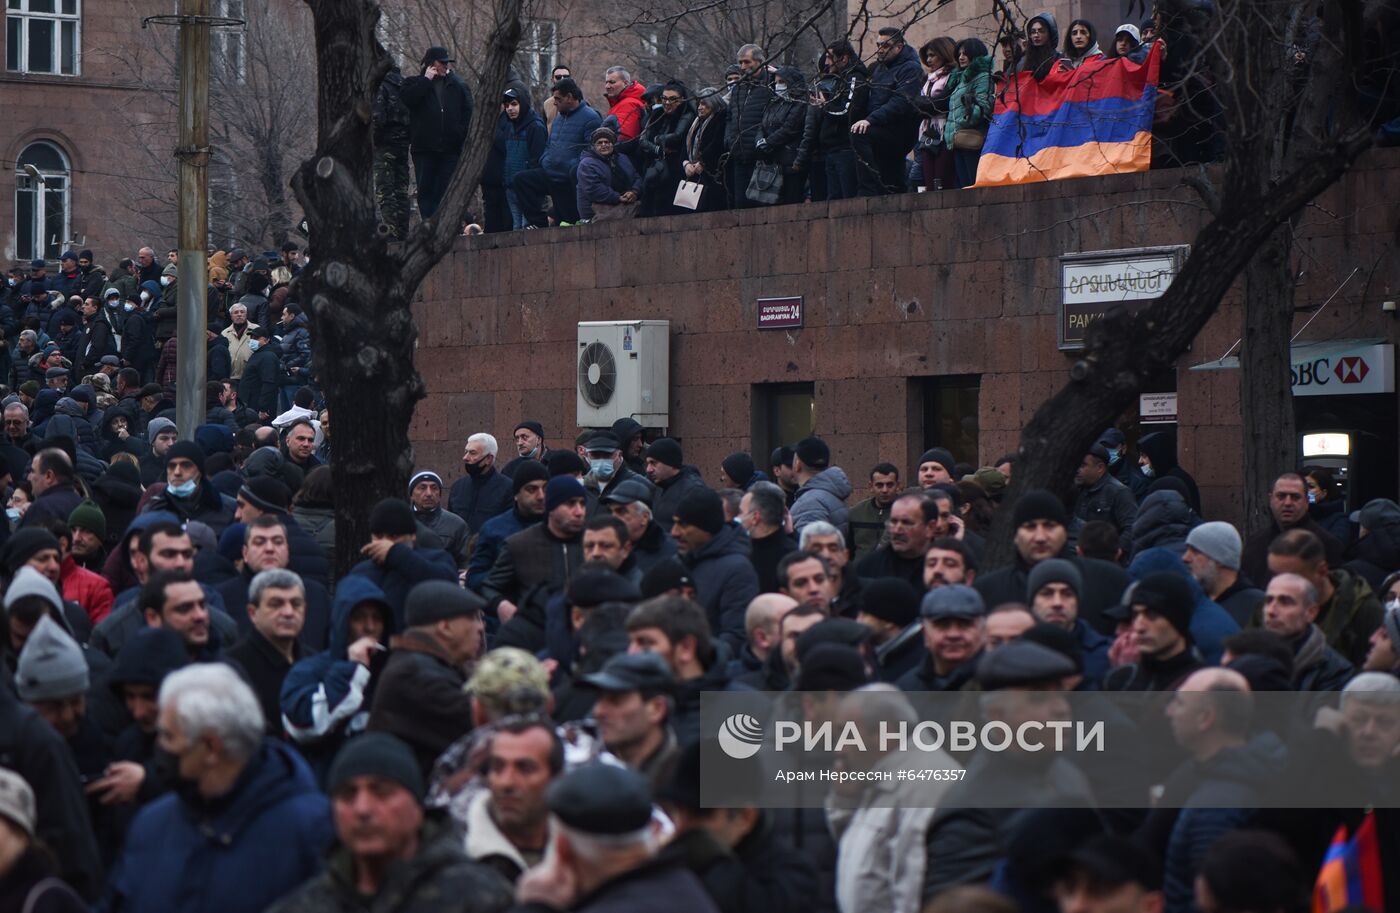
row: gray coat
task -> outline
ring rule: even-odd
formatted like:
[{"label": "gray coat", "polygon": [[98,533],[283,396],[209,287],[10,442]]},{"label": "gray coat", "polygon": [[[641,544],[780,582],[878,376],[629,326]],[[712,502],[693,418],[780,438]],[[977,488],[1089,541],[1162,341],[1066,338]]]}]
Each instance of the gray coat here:
[{"label": "gray coat", "polygon": [[468,544],[471,534],[464,519],[448,510],[440,507],[430,512],[414,512],[418,522],[428,527],[442,542],[441,547],[452,556],[459,570],[467,568],[469,556]]},{"label": "gray coat", "polygon": [[844,533],[848,523],[848,511],[846,500],[852,494],[852,487],[844,471],[838,467],[830,467],[819,473],[798,489],[790,511],[796,535],[807,525],[819,521],[829,522]]},{"label": "gray coat", "polygon": [[1133,524],[1137,514],[1137,503],[1132,491],[1110,473],[1105,473],[1104,477],[1091,487],[1081,490],[1074,504],[1074,516],[1085,523],[1097,520],[1112,523],[1120,532],[1120,546],[1126,553],[1130,548]]}]

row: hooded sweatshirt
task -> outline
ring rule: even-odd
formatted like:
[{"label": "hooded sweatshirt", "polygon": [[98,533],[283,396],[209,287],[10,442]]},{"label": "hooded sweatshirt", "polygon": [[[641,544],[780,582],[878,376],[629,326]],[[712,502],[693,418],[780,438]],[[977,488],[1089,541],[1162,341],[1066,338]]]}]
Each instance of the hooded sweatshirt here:
[{"label": "hooded sweatshirt", "polygon": [[1063,57],[1058,48],[1060,36],[1056,20],[1049,11],[1040,13],[1028,20],[1026,32],[1029,35],[1031,25],[1038,21],[1046,25],[1049,35],[1044,45],[1038,47],[1028,44],[1024,54],[1013,70],[1014,73],[1029,72],[1039,82],[1054,69],[1055,62]]},{"label": "hooded sweatshirt", "polygon": [[[1097,33],[1093,23],[1085,19],[1076,19],[1071,22],[1064,39],[1063,50],[1064,59],[1067,64],[1076,69],[1086,62],[1103,56],[1097,37]],[[1080,24],[1089,30],[1089,46],[1081,53],[1074,47],[1070,34]]]}]

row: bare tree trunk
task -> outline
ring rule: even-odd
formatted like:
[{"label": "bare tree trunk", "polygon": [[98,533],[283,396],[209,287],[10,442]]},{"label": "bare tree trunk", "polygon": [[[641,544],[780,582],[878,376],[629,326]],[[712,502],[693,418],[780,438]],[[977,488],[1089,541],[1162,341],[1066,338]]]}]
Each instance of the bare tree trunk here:
[{"label": "bare tree trunk", "polygon": [[[416,403],[426,394],[414,362],[417,331],[410,307],[419,284],[450,249],[460,231],[460,219],[480,179],[496,123],[490,106],[484,104],[474,119],[464,153],[436,217],[415,227],[404,243],[391,245],[378,235],[372,179],[371,109],[373,97],[391,62],[375,35],[381,9],[375,0],[305,0],[313,13],[318,65],[318,143],[313,157],[302,164],[292,183],[308,217],[311,261],[295,281],[311,322],[314,364],[335,421],[336,570],[343,575],[359,558],[359,548],[369,540],[368,519],[374,504],[387,497],[404,497],[414,458],[407,433]],[[520,34],[521,0],[496,0],[494,28],[482,59],[479,99],[499,98]]]},{"label": "bare tree trunk", "polygon": [[1245,521],[1246,535],[1267,524],[1270,519],[1268,494],[1272,483],[1279,474],[1296,468],[1296,427],[1290,379],[1290,341],[1294,309],[1295,285],[1291,261],[1293,226],[1286,222],[1264,243],[1246,268],[1246,300],[1240,364]]}]

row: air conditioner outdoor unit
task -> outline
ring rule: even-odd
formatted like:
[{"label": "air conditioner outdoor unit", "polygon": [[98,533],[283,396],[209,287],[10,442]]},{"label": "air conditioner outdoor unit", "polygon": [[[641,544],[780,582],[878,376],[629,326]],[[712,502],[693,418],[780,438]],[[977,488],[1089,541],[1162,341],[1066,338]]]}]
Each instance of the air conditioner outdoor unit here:
[{"label": "air conditioner outdoor unit", "polygon": [[577,421],[580,428],[606,428],[620,418],[630,417],[647,427],[666,427],[669,423],[669,321],[659,320],[579,322],[577,326]]}]

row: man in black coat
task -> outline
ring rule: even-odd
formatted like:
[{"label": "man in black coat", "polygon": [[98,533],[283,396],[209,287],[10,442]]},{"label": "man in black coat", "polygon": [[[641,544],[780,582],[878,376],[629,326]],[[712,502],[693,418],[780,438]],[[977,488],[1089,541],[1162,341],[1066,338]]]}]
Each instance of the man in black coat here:
[{"label": "man in black coat", "polygon": [[[684,463],[681,445],[672,438],[660,438],[647,448],[645,458],[645,468],[647,479],[659,489],[653,504],[655,514],[665,520],[673,516],[678,505],[692,492],[708,488],[696,467]],[[589,443],[590,449],[595,443]]]},{"label": "man in black coat", "polygon": [[466,84],[451,68],[455,61],[445,47],[429,47],[422,58],[420,76],[405,78],[401,94],[402,101],[409,108],[411,152],[417,184],[417,198],[421,218],[426,221],[436,213],[459,159],[470,128],[474,104],[472,94]]},{"label": "man in black coat", "polygon": [[237,663],[261,705],[268,734],[277,737],[283,733],[280,699],[282,684],[289,670],[304,654],[299,640],[307,612],[306,591],[301,579],[292,572],[278,567],[258,572],[249,585],[242,616],[250,619],[247,632],[241,641],[226,653],[227,658]]},{"label": "man in black coat", "polygon": [[272,333],[266,326],[258,326],[249,331],[253,338],[251,344],[256,347],[245,366],[238,388],[238,399],[247,407],[256,412],[261,421],[268,421],[279,413],[278,405],[279,381],[282,375],[281,364],[275,348],[271,343]]},{"label": "man in black coat", "polygon": [[775,96],[770,85],[763,48],[750,44],[740,48],[736,56],[743,77],[732,87],[729,103],[729,111],[725,126],[725,144],[729,158],[726,184],[730,193],[730,208],[749,208],[757,205],[747,199],[746,193],[757,159],[756,143],[760,135],[762,118],[768,104]]},{"label": "man in black coat", "polygon": [[410,744],[426,778],[439,754],[473,727],[472,696],[462,690],[467,678],[462,667],[480,654],[484,641],[483,610],[486,601],[470,591],[445,581],[427,581],[416,586],[408,595],[404,611],[406,630],[391,640],[391,654],[377,684],[368,724],[370,731],[387,731]]},{"label": "man in black coat", "polygon": [[453,483],[448,496],[447,510],[466,521],[470,534],[476,534],[487,521],[510,508],[513,500],[513,486],[510,478],[497,471],[498,443],[492,435],[482,432],[471,435],[467,440],[462,458],[465,476]]},{"label": "man in black coat", "polygon": [[303,622],[299,633],[301,642],[314,652],[324,649],[329,642],[331,601],[326,587],[312,578],[302,576],[291,564],[291,519],[277,514],[265,514],[250,520],[243,531],[242,571],[236,576],[217,585],[216,589],[244,636],[252,632],[255,622],[245,608],[252,603],[254,577],[266,571],[287,569],[296,575],[303,592]]},{"label": "man in black coat", "polygon": [[851,124],[852,142],[857,162],[857,172],[860,194],[866,196],[906,192],[905,158],[914,145],[920,117],[913,103],[923,84],[923,73],[916,53],[905,41],[902,31],[893,27],[879,29],[876,46],[878,62],[871,72],[868,110],[864,118]]}]

